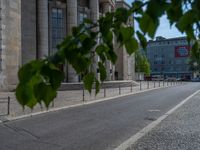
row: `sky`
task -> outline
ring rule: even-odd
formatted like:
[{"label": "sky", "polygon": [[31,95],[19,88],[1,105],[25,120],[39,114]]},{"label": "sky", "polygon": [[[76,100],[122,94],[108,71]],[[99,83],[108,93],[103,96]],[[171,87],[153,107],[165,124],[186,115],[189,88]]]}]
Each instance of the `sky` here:
[{"label": "sky", "polygon": [[[155,38],[157,36],[162,36],[166,38],[170,38],[184,36],[183,34],[179,32],[176,28],[172,26],[171,28],[170,26],[166,16],[162,16],[164,17],[161,17],[159,29],[158,27]],[[125,0],[127,3],[131,5],[131,3],[134,1],[132,0]],[[136,27],[137,29],[137,24]]]}]

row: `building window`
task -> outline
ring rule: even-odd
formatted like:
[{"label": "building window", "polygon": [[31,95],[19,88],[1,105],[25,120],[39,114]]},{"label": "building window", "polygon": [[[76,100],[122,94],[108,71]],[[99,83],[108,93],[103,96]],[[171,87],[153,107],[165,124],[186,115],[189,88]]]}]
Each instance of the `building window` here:
[{"label": "building window", "polygon": [[84,19],[89,18],[90,18],[90,13],[91,13],[89,8],[86,6],[83,7],[79,6],[78,9],[78,19],[77,17],[78,21],[77,19],[78,23],[79,24],[83,23]]},{"label": "building window", "polygon": [[51,33],[52,37],[51,37],[52,39],[51,46],[54,51],[56,50],[56,46],[63,40],[65,35],[64,30],[65,32],[64,27],[64,16],[63,9],[59,8],[52,8],[51,13]]},{"label": "building window", "polygon": [[79,24],[83,23],[84,19],[86,19],[88,17],[86,13],[79,12],[79,18],[78,22]]}]

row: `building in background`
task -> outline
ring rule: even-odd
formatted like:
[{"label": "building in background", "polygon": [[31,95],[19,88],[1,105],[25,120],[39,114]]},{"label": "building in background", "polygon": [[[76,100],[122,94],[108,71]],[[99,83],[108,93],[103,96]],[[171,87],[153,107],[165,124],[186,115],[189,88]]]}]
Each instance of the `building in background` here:
[{"label": "building in background", "polygon": [[[9,90],[14,89],[18,81],[17,76],[18,69],[24,64],[35,59],[40,59],[50,55],[57,51],[56,46],[58,44],[62,41],[64,37],[71,34],[71,28],[80,24],[86,17],[96,22],[100,16],[107,12],[112,11],[119,7],[126,7],[128,10],[128,5],[122,0],[118,1],[112,0],[0,0],[0,90]],[[121,53],[117,50],[120,64],[118,62],[115,67],[110,62],[106,62],[107,76],[107,80],[115,80],[115,78],[123,80],[126,79],[133,79],[134,72],[133,71],[134,61],[130,60],[123,47],[123,53]],[[65,82],[80,82],[80,77],[75,72],[73,68],[67,64],[64,67],[65,75]],[[123,64],[122,68],[117,66]],[[98,68],[96,68],[96,69],[98,73]]]},{"label": "building in background", "polygon": [[190,51],[190,47],[188,44],[186,37],[182,37],[166,39],[163,37],[157,37],[155,41],[151,40],[149,41],[147,46],[146,53],[148,59],[150,63],[151,69],[151,75],[162,75],[166,78],[171,77],[187,79],[190,79],[192,76],[192,72],[190,71],[189,60]]}]

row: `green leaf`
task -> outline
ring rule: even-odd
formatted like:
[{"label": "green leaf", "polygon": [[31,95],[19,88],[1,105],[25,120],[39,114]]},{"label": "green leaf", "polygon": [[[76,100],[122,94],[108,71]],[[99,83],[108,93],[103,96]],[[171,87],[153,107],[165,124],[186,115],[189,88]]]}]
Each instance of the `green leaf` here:
[{"label": "green leaf", "polygon": [[40,69],[42,65],[42,61],[38,60],[33,60],[35,61],[32,61],[26,64],[20,68],[19,72],[18,73],[18,77],[20,81],[21,82],[25,83],[29,81],[30,79],[31,81],[32,76],[34,76]]},{"label": "green leaf", "polygon": [[59,70],[60,69],[54,66],[55,65],[46,64],[46,66],[45,64],[41,70],[41,76],[42,74],[47,81],[51,85],[53,89],[57,90],[59,87],[61,83],[64,79],[64,74],[63,72]]},{"label": "green leaf", "polygon": [[44,83],[41,83],[37,85],[34,87],[34,93],[37,99],[39,99],[39,100],[44,102],[45,106],[48,108],[50,103],[54,100],[55,97],[56,99],[57,94],[56,90],[55,90],[50,86],[52,85],[48,85]]},{"label": "green leaf", "polygon": [[144,33],[148,33],[148,35],[152,38],[153,38],[156,32],[157,28],[159,24],[159,21],[151,18],[146,12],[142,17],[141,19],[140,17],[139,24],[140,28],[143,32]]},{"label": "green leaf", "polygon": [[98,80],[96,78],[95,80],[95,94],[96,96],[99,92],[100,88],[100,84]]},{"label": "green leaf", "polygon": [[171,26],[174,22],[175,22],[179,20],[183,14],[182,5],[181,6],[181,1],[177,1],[173,0],[171,5],[170,6],[167,10],[167,17],[169,20]]},{"label": "green leaf", "polygon": [[105,66],[102,64],[104,63],[98,62],[98,64],[100,75],[100,80],[103,81],[105,80],[107,75],[106,72]]},{"label": "green leaf", "polygon": [[129,41],[130,39],[131,38],[132,38],[134,34],[134,30],[133,27],[125,27],[121,26],[120,30],[120,34],[121,32],[123,42]]},{"label": "green leaf", "polygon": [[105,42],[108,43],[108,44],[113,42],[113,34],[110,30],[108,33],[107,31],[107,34],[103,37]]},{"label": "green leaf", "polygon": [[140,41],[140,43],[143,49],[144,48],[145,49],[147,45],[147,41],[144,35],[142,35],[138,30],[136,33],[138,38]]},{"label": "green leaf", "polygon": [[125,8],[120,7],[122,8],[117,8],[117,9],[114,16],[115,16],[115,22],[117,22],[121,24],[121,23],[125,23],[126,24],[130,15],[131,15],[131,12],[130,12]]},{"label": "green leaf", "polygon": [[101,44],[96,47],[95,51],[98,55],[102,61],[103,62],[105,62],[106,58],[105,53],[104,55],[105,51],[108,51],[108,49],[105,45]]},{"label": "green leaf", "polygon": [[117,60],[117,56],[113,49],[111,48],[105,53],[106,55],[108,60],[109,60],[114,64],[115,64]]},{"label": "green leaf", "polygon": [[125,46],[128,54],[130,55],[136,51],[137,49],[138,51],[139,46],[138,48],[138,43],[136,39],[135,38],[131,38],[130,40],[125,43]]},{"label": "green leaf", "polygon": [[95,39],[91,38],[86,38],[82,41],[82,45],[81,52],[83,54],[88,54],[91,50],[96,44],[96,43]]},{"label": "green leaf", "polygon": [[77,36],[84,28],[85,27],[83,23],[79,25],[80,26],[74,27],[72,29],[72,34],[73,36]]},{"label": "green leaf", "polygon": [[[31,101],[36,102],[37,102],[34,97],[31,86],[29,84],[25,84],[22,83],[18,84],[18,85],[16,89],[16,97],[19,103],[24,107],[24,106],[29,104]],[[33,108],[33,105],[29,106],[32,108]]]},{"label": "green leaf", "polygon": [[93,24],[92,20],[87,18],[84,18],[84,23],[89,24]]},{"label": "green leaf", "polygon": [[95,76],[94,73],[90,73],[86,75],[85,75],[83,79],[85,89],[89,91],[90,94],[91,92],[93,83],[94,83]]},{"label": "green leaf", "polygon": [[142,7],[141,7],[143,4],[143,2],[139,0],[135,0],[132,4],[132,8],[130,10],[133,14],[135,12],[137,14],[142,14],[143,12]]},{"label": "green leaf", "polygon": [[177,28],[182,32],[184,32],[188,27],[192,27],[191,24],[193,24],[195,20],[195,15],[196,15],[193,11],[189,11],[187,12],[181,17],[176,25]]},{"label": "green leaf", "polygon": [[146,12],[150,17],[151,15],[151,18],[156,20],[161,16],[164,14],[167,4],[166,4],[165,0],[150,0],[152,1],[148,1],[150,2],[148,3]]},{"label": "green leaf", "polygon": [[113,18],[113,13],[111,12],[107,12],[105,16],[100,18],[99,21],[99,27],[100,33],[101,33],[104,38],[110,30],[112,26]]}]

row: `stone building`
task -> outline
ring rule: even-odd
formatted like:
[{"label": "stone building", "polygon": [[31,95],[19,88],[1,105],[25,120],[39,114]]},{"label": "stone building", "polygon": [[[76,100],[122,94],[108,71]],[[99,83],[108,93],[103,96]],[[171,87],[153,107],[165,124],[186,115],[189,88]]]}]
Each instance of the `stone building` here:
[{"label": "stone building", "polygon": [[[112,0],[0,0],[0,90],[9,90],[14,88],[17,83],[17,72],[20,67],[31,60],[43,58],[52,54],[56,51],[56,45],[62,41],[65,36],[71,34],[71,28],[81,23],[85,17],[97,21],[101,15],[118,7],[124,7],[128,8],[128,5],[122,0],[118,1]],[[124,49],[122,54],[117,50],[119,58],[118,63],[114,67],[110,62],[106,62],[108,74],[108,80],[115,80],[117,73],[118,75],[117,79],[132,79],[133,73],[132,67],[134,66],[132,56],[130,60]],[[78,82],[80,79],[71,66],[67,64],[64,68],[66,73],[65,82]],[[123,63],[123,67],[117,67]]]}]

